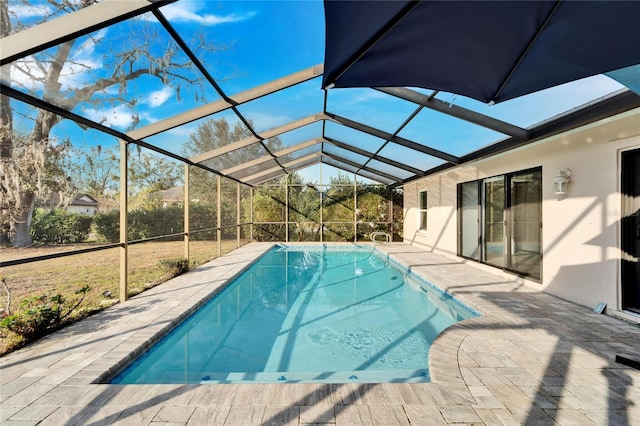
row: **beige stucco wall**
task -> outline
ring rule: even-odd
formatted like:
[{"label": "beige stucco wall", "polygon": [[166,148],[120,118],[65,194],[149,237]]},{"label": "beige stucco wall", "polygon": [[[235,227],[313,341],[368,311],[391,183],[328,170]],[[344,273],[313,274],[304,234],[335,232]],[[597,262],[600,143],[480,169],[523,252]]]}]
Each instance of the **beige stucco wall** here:
[{"label": "beige stucco wall", "polygon": [[[527,146],[516,150],[409,183],[404,186],[405,230],[405,241],[448,256],[455,256],[457,251],[457,238],[456,187],[458,183],[541,166],[543,183],[543,234],[542,238],[543,256],[542,281],[538,282],[517,278],[522,282],[566,299],[591,307],[602,301],[606,302],[609,310],[619,309],[620,259],[619,240],[621,209],[619,160],[621,151],[640,147],[640,110],[635,110]],[[559,170],[571,168],[572,174],[567,195],[562,199],[554,194],[552,180]],[[428,190],[428,231],[418,231],[418,191]],[[492,267],[469,261],[468,263],[514,278],[515,276]]]},{"label": "beige stucco wall", "polygon": [[97,212],[97,207],[85,206],[70,205],[66,208],[68,212],[72,213],[88,215],[92,216],[96,214]]}]

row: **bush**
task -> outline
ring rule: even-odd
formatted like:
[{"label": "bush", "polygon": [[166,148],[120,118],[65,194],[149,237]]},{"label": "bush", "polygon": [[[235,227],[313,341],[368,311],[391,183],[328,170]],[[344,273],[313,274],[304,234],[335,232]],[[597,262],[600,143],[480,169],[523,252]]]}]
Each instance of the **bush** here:
[{"label": "bush", "polygon": [[[168,207],[160,207],[149,210],[140,209],[129,212],[128,221],[128,240],[130,241],[164,235],[184,232],[184,211],[182,206],[170,206]],[[100,242],[119,242],[119,211],[116,210],[108,213],[95,215],[96,232]],[[190,208],[190,226],[192,230],[214,228],[216,221],[216,205],[204,204],[193,204]],[[208,239],[208,233],[193,233],[192,240]],[[226,230],[230,235],[235,236],[236,227]]]},{"label": "bush", "polygon": [[[190,205],[190,230],[200,230],[214,228],[216,224],[216,206],[208,203],[194,203]],[[200,232],[191,234],[191,240],[205,240],[211,238],[211,232]],[[213,234],[216,234],[214,230]]]},{"label": "bush", "polygon": [[[161,207],[150,210],[139,209],[128,212],[128,241],[132,241],[159,236],[183,232],[183,210],[181,206],[170,206],[165,208]],[[106,242],[118,242],[120,237],[119,222],[119,210],[115,210],[108,213],[98,214],[95,219],[96,225],[96,231],[99,241]]]},{"label": "bush", "polygon": [[158,261],[158,265],[161,270],[167,275],[167,279],[173,278],[186,272],[189,270],[189,264],[187,258],[172,258],[168,259],[162,259]]},{"label": "bush", "polygon": [[[128,241],[137,240],[184,232],[184,208],[180,205],[172,205],[172,206],[133,210],[128,213]],[[115,210],[108,213],[99,214],[95,216],[96,231],[99,242],[119,242],[119,211]],[[195,203],[190,206],[190,230],[198,230],[216,228],[216,205],[204,203]],[[236,212],[235,205],[231,203],[222,203],[222,222],[226,224],[236,224]],[[222,234],[223,239],[235,238],[237,230],[235,226],[223,229]],[[200,240],[210,238],[208,233],[193,233],[192,240]]]},{"label": "bush", "polygon": [[129,223],[128,236],[129,240],[135,240],[148,238],[176,233],[180,233],[184,231],[184,214],[182,206],[170,206],[166,207],[161,207],[150,210],[135,210],[130,212],[128,217]]},{"label": "bush", "polygon": [[95,216],[96,232],[98,241],[103,242],[118,242],[120,237],[119,222],[119,213],[118,209],[107,213],[100,213]]},{"label": "bush", "polygon": [[44,336],[60,328],[68,323],[73,321],[72,316],[81,304],[85,297],[86,293],[90,291],[90,287],[87,285],[77,291],[76,294],[81,296],[76,300],[71,302],[71,306],[68,306],[67,301],[60,293],[52,296],[44,294],[23,299],[20,305],[20,309],[15,313],[7,316],[0,320],[0,328],[9,330],[22,336],[28,341]]},{"label": "bush", "polygon": [[63,209],[55,209],[49,210],[37,209],[35,210],[31,228],[32,237],[34,242],[55,244],[78,243],[85,241],[91,231],[92,217],[80,214],[70,213]]}]

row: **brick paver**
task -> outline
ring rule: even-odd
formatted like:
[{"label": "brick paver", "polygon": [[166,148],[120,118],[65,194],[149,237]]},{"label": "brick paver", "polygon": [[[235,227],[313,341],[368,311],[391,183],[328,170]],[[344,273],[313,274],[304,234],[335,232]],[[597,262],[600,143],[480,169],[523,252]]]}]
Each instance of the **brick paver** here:
[{"label": "brick paver", "polygon": [[430,351],[429,368],[433,383],[340,384],[122,385],[98,384],[118,370],[196,306],[201,305],[229,279],[242,272],[251,261],[266,251],[271,245],[254,243],[69,327],[30,346],[0,359],[0,424],[96,424],[141,425],[164,424],[215,425],[265,424],[276,425],[315,424],[373,425],[502,424],[640,424],[640,372],[615,362],[616,354],[636,359],[640,356],[640,327],[520,285],[503,276],[403,244],[377,245],[380,250],[482,313],[482,317],[466,320],[447,329],[435,341]]}]

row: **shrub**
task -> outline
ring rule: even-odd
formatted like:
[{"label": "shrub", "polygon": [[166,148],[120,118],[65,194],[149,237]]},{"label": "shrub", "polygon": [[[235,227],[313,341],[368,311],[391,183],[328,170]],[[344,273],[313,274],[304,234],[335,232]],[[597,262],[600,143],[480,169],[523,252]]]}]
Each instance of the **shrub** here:
[{"label": "shrub", "polygon": [[129,223],[128,236],[129,240],[135,240],[177,233],[184,232],[183,208],[180,206],[157,207],[151,210],[134,210],[130,212],[128,217]]},{"label": "shrub", "polygon": [[[200,230],[214,228],[216,224],[216,206],[208,203],[194,203],[190,205],[190,230]],[[211,238],[210,232],[200,232],[191,234],[191,240],[205,240]],[[215,232],[213,232],[214,236]]]},{"label": "shrub", "polygon": [[[160,207],[149,210],[140,209],[133,210],[128,213],[128,240],[131,241],[170,234],[183,232],[183,208],[180,206],[171,206],[167,207]],[[120,237],[119,230],[119,210],[115,210],[108,213],[98,214],[95,219],[96,225],[96,231],[99,241],[106,242],[118,242]]]},{"label": "shrub", "polygon": [[167,275],[167,279],[173,278],[186,272],[189,270],[189,264],[187,258],[171,258],[167,259],[162,259],[158,261],[158,265],[161,270]]},{"label": "shrub", "polygon": [[55,244],[78,243],[86,240],[91,230],[92,217],[80,214],[67,212],[66,210],[57,208],[51,210],[37,209],[35,210],[31,228],[32,237],[35,242]]},{"label": "shrub", "polygon": [[107,213],[100,213],[95,216],[96,232],[98,241],[103,242],[118,242],[120,237],[119,222],[119,210],[115,210]]},{"label": "shrub", "polygon": [[5,317],[0,320],[0,328],[9,330],[22,336],[28,341],[41,337],[53,331],[58,329],[72,321],[72,316],[82,303],[85,297],[86,293],[90,291],[90,287],[86,285],[74,293],[80,296],[77,300],[71,302],[70,307],[67,301],[60,293],[52,296],[45,294],[29,297],[22,300],[18,311]]}]

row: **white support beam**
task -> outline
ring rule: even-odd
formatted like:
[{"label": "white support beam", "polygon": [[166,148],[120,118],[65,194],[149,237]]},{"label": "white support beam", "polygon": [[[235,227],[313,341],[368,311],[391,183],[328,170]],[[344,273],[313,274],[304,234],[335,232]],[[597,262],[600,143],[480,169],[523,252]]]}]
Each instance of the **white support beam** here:
[{"label": "white support beam", "polygon": [[376,160],[406,171],[413,174],[417,175],[421,175],[422,171],[407,165],[379,155],[371,153],[367,151],[337,140],[332,138],[325,137],[326,142],[337,147],[344,149],[363,156],[367,157],[372,160]]},{"label": "white support beam", "polygon": [[335,121],[347,127],[366,133],[384,140],[392,142],[446,161],[456,165],[460,163],[460,158],[439,150],[421,144],[392,134],[350,119],[328,112],[326,114]]},{"label": "white support beam", "polygon": [[[259,142],[259,138],[252,136],[246,138],[195,156],[188,159],[195,163],[200,163],[210,159],[247,146]],[[316,114],[288,123],[284,125],[261,133],[260,136],[264,139],[268,139],[313,123],[330,118],[321,113],[320,114]]]},{"label": "white support beam", "polygon": [[184,164],[184,180],[183,203],[183,214],[184,248],[184,258],[187,259],[187,264],[189,264],[190,258],[190,167],[188,164]]},{"label": "white support beam", "polygon": [[255,181],[255,180],[265,176],[274,174],[278,172],[282,175],[286,174],[285,170],[284,172],[281,167],[277,166],[254,174],[249,176],[242,180],[245,182],[249,182],[248,183]]},{"label": "white support beam", "polygon": [[119,236],[120,240],[119,257],[119,302],[124,303],[128,298],[128,209],[125,207],[128,206],[128,146],[125,140],[119,139],[120,153],[120,196],[119,198],[120,206],[126,206],[120,209],[119,216]]},{"label": "white support beam", "polygon": [[285,175],[284,174],[281,169],[279,169],[271,175],[269,176],[265,176],[258,178],[254,181],[246,182],[248,185],[254,186],[259,185],[272,179],[281,176]]},{"label": "white support beam", "polygon": [[174,1],[170,0],[153,1],[149,0],[105,0],[73,12],[29,28],[0,39],[0,66],[59,44],[65,41],[77,38],[113,24],[147,12]]},{"label": "white support beam", "polygon": [[287,172],[290,174],[297,171],[309,166],[317,164],[322,162],[323,157],[321,153],[317,153],[315,156],[311,155],[304,161],[302,161],[291,166],[287,167]]},{"label": "white support beam", "polygon": [[190,110],[127,133],[128,136],[134,139],[139,140],[205,117],[262,97],[304,82],[322,75],[324,65],[320,64],[248,90],[230,97],[230,102],[223,100],[218,100],[213,102]]},{"label": "white support beam", "polygon": [[205,161],[230,152],[234,150],[240,149],[259,142],[261,141],[259,139],[253,136],[250,136],[246,138],[239,141],[234,142],[206,152],[190,158],[188,159],[194,163],[201,163]]},{"label": "white support beam", "polygon": [[216,179],[216,233],[217,245],[218,257],[222,257],[222,212],[222,191],[221,187],[222,185],[221,176],[217,174]]},{"label": "white support beam", "polygon": [[228,176],[246,169],[252,167],[265,163],[274,159],[272,156],[268,155],[267,156],[263,156],[253,160],[242,163],[233,167],[227,168],[219,172],[223,175]]},{"label": "white support beam", "polygon": [[[242,181],[248,182],[252,182],[261,177],[265,176],[270,175],[278,171],[283,175],[287,173],[278,166],[254,174],[246,177]],[[322,152],[316,152],[318,153],[313,153],[295,160],[282,164],[285,169],[291,170],[298,164],[311,159],[322,156]]]},{"label": "white support beam", "polygon": [[[221,171],[220,173],[224,175],[230,175],[245,169],[251,167],[273,160],[274,157],[267,155],[238,165]],[[282,150],[273,153],[277,159],[289,154],[320,143],[324,142],[324,140],[320,138],[316,138],[296,144]]]},{"label": "white support beam", "polygon": [[317,157],[309,159],[300,163],[296,163],[294,167],[288,167],[287,173],[283,173],[282,170],[278,169],[270,175],[266,175],[255,179],[247,183],[251,185],[259,185],[276,177],[291,173],[309,166],[317,164],[322,162],[322,157],[318,152]]},{"label": "white support beam", "polygon": [[334,154],[324,153],[325,156],[334,160],[340,163],[346,164],[352,167],[359,168],[363,170],[389,180],[393,182],[399,182],[402,180],[397,177],[388,174],[368,166],[362,166],[357,163],[342,157]]},{"label": "white support beam", "polygon": [[282,150],[273,153],[279,158],[292,153],[326,141],[322,138],[315,138],[291,146]]},{"label": "white support beam", "polygon": [[316,152],[289,162],[288,163],[284,163],[283,166],[286,169],[292,169],[297,165],[305,161],[313,159],[317,157],[322,157],[322,152]]},{"label": "white support beam", "polygon": [[236,248],[240,248],[241,226],[240,228],[241,220],[241,211],[240,207],[241,199],[241,191],[240,184],[241,183],[237,182],[237,189],[236,212]]}]

